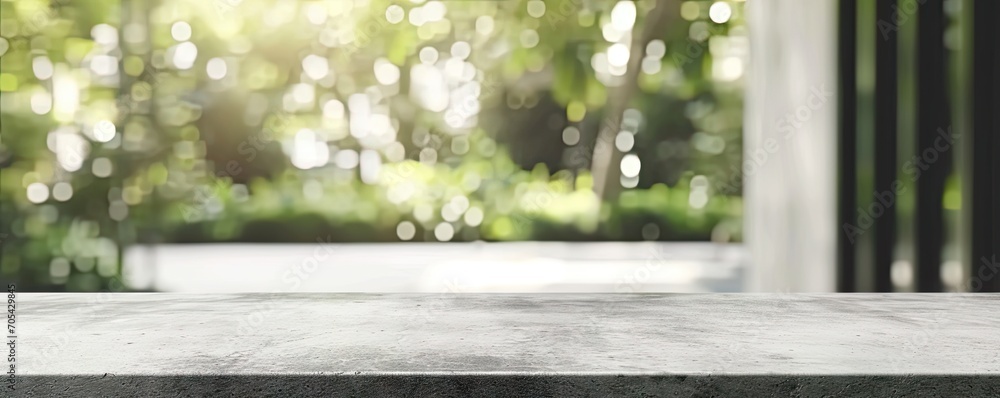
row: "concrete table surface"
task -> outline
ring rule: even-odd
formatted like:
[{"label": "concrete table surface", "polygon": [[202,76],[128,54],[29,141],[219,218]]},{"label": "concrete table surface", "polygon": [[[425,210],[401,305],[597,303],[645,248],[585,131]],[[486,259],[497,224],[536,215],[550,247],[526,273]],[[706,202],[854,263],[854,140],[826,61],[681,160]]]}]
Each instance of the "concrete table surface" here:
[{"label": "concrete table surface", "polygon": [[595,396],[649,394],[660,396],[727,396],[731,394],[785,396],[823,396],[828,394],[870,396],[1000,396],[1000,294],[540,294],[536,295],[278,294],[153,294],[17,294],[17,392],[34,396],[134,395],[153,396],[290,396],[305,395],[454,396],[481,395],[518,396]]}]

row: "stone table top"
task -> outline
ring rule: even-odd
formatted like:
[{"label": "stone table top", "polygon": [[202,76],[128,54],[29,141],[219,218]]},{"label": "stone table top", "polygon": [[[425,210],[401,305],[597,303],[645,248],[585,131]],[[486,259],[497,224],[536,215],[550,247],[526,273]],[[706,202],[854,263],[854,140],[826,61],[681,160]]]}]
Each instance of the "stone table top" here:
[{"label": "stone table top", "polygon": [[987,377],[993,387],[1000,368],[1000,294],[554,294],[520,295],[486,294],[388,295],[368,294],[24,294],[17,294],[17,373],[28,380],[48,377],[169,376],[374,376],[381,375],[437,377],[471,375],[711,376],[783,375],[790,376],[889,376],[938,375]]},{"label": "stone table top", "polygon": [[766,373],[847,374],[1000,374],[1000,295],[906,294],[798,294],[486,295],[234,294],[147,294],[18,294],[18,325],[20,374],[222,374],[354,372],[531,372],[692,374],[705,373],[754,374]]}]

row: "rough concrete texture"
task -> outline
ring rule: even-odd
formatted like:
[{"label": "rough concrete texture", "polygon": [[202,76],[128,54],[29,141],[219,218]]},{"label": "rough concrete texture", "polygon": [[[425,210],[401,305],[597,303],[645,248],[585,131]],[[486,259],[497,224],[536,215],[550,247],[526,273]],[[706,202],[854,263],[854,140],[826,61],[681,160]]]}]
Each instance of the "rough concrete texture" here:
[{"label": "rough concrete texture", "polygon": [[35,396],[290,396],[311,395],[360,396],[606,396],[610,395],[701,396],[1000,396],[1000,294],[849,294],[803,295],[779,294],[516,295],[204,294],[18,294],[18,393]]}]

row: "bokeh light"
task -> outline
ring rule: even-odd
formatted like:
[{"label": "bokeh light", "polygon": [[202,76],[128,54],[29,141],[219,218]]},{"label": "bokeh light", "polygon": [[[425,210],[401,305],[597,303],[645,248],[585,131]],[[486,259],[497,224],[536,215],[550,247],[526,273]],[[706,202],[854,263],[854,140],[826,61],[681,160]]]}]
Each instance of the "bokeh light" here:
[{"label": "bokeh light", "polygon": [[[30,15],[4,1],[0,20],[0,129],[0,196],[5,223],[0,228],[21,250],[3,251],[3,264],[19,264],[17,271],[82,291],[118,272],[117,255],[84,255],[77,247],[122,247],[147,242],[279,241],[314,242],[317,235],[344,242],[575,240],[710,240],[720,224],[740,225],[740,184],[733,185],[732,165],[741,163],[742,93],[748,49],[741,2],[568,2],[574,9],[541,0],[506,2],[403,1],[180,1],[143,3],[123,16],[116,1],[94,0],[83,14],[75,4],[53,8],[45,29],[30,25]],[[676,6],[675,19],[643,38],[651,7]],[[600,193],[599,181],[616,189]],[[611,156],[598,156],[598,148],[608,148]]]}]

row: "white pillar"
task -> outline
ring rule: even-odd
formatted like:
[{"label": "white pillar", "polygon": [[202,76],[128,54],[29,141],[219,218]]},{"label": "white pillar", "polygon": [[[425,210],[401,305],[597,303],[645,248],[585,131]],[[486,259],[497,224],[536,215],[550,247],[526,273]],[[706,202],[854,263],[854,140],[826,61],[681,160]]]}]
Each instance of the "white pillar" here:
[{"label": "white pillar", "polygon": [[796,291],[835,292],[837,169],[837,2],[832,0],[746,0],[746,8],[750,45],[750,60],[747,78],[744,141],[745,242],[750,252],[751,266],[747,281],[747,292]]}]

